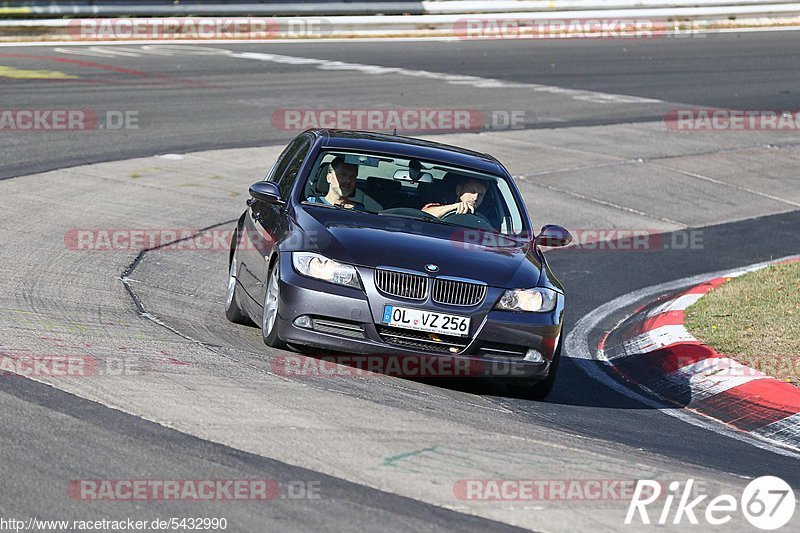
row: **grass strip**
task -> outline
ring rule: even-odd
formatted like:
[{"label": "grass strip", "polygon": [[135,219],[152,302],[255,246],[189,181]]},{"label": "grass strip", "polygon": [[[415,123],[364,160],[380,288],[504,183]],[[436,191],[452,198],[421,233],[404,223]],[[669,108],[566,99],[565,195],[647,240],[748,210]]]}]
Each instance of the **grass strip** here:
[{"label": "grass strip", "polygon": [[779,265],[775,265],[731,279],[721,286],[710,292],[687,310],[686,326],[694,337],[740,363],[800,387],[800,261]]}]

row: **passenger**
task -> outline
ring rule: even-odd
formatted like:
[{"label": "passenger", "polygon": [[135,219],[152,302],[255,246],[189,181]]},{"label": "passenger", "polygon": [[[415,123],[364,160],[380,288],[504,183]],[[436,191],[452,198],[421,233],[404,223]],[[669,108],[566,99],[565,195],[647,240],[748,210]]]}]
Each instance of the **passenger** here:
[{"label": "passenger", "polygon": [[456,202],[450,204],[430,203],[425,205],[421,210],[438,218],[450,213],[465,214],[475,214],[476,210],[482,203],[486,193],[487,189],[486,185],[479,180],[472,178],[468,178],[457,184],[455,188]]},{"label": "passenger", "polygon": [[329,184],[328,193],[324,196],[312,196],[307,198],[307,201],[314,203],[321,203],[327,205],[336,205],[351,209],[362,211],[367,210],[362,203],[354,201],[350,196],[355,192],[356,180],[359,170],[358,165],[345,162],[344,157],[338,156],[330,162],[326,180]]}]

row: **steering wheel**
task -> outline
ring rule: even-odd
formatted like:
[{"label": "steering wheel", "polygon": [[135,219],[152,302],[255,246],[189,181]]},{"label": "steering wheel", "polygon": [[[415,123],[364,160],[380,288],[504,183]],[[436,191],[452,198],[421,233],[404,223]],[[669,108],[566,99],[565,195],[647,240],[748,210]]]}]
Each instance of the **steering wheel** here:
[{"label": "steering wheel", "polygon": [[440,217],[441,220],[450,219],[454,219],[454,217],[464,217],[463,219],[455,220],[450,221],[461,225],[477,229],[486,229],[493,230],[495,229],[489,220],[482,214],[477,212],[471,213],[457,213],[456,208],[444,214]]},{"label": "steering wheel", "polygon": [[378,212],[378,214],[385,215],[392,215],[405,216],[409,217],[418,218],[421,216],[428,219],[436,219],[436,217],[430,214],[425,212],[418,209],[405,207],[400,207],[396,208],[391,208],[383,210]]}]

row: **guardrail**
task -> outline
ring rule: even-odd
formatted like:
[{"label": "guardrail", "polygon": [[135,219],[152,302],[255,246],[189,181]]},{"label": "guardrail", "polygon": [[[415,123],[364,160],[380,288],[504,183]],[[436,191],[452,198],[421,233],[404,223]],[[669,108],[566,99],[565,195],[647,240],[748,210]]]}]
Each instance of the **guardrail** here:
[{"label": "guardrail", "polygon": [[[532,38],[566,37],[571,30],[563,21],[582,21],[581,28],[593,27],[590,22],[616,20],[628,25],[650,26],[654,33],[682,33],[714,30],[781,27],[800,28],[800,3],[796,0],[568,0],[527,0],[513,1],[499,0],[489,6],[497,9],[511,5],[519,10],[511,12],[470,13],[466,10],[447,13],[380,15],[361,13],[354,15],[324,15],[317,11],[300,11],[289,17],[273,15],[249,17],[239,13],[227,11],[220,16],[167,17],[163,14],[129,18],[110,18],[113,14],[94,11],[90,15],[77,13],[71,18],[33,18],[0,20],[0,42],[40,41],[107,42],[207,40],[211,41],[373,37]],[[375,6],[421,5],[423,9],[443,9],[448,6],[466,9],[479,2],[460,0],[439,0],[432,2],[392,2],[348,3],[349,8],[366,5]],[[113,4],[130,15],[131,6],[143,7],[142,0],[89,2],[78,0],[69,5],[96,8]],[[325,0],[292,6],[339,6],[342,2]],[[221,5],[193,0],[179,3],[184,7]],[[153,0],[149,7],[165,8],[164,2]],[[10,2],[0,3],[0,11],[12,8]],[[287,4],[261,2],[261,6],[279,6]],[[18,7],[25,3],[33,7],[37,2],[15,2]],[[239,2],[224,5],[240,7],[246,5]]]},{"label": "guardrail", "polygon": [[132,16],[138,17],[153,16],[266,16],[376,14],[425,14],[424,2],[417,0],[379,0],[350,2],[339,0],[318,0],[294,2],[288,2],[284,0],[267,0],[263,1],[251,0],[227,1],[181,0],[174,1],[166,0],[76,0],[64,2],[52,2],[44,0],[0,2],[0,16],[13,17],[99,17]]},{"label": "guardrail", "polygon": [[0,1],[0,16],[29,18],[54,17],[106,17],[125,16],[136,17],[159,16],[269,16],[400,15],[425,15],[450,14],[550,12],[580,10],[610,10],[644,8],[678,8],[716,6],[735,6],[792,4],[794,0],[496,0],[434,0],[430,1],[408,0],[373,0],[368,2],[333,0],[313,0],[302,2],[286,2],[282,0],[241,0],[228,2],[217,0],[78,0],[57,3],[43,0]]}]

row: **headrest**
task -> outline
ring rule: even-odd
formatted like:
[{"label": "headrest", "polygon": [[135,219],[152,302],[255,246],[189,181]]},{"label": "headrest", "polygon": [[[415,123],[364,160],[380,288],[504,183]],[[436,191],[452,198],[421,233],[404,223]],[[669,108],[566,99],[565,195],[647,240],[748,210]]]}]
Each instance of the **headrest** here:
[{"label": "headrest", "polygon": [[372,190],[379,190],[382,192],[399,192],[402,190],[402,186],[401,182],[391,179],[383,178],[376,176],[371,176],[367,178],[367,186]]},{"label": "headrest", "polygon": [[328,173],[330,165],[329,163],[323,163],[318,170],[315,176],[310,179],[306,185],[305,192],[305,197],[322,197],[328,194],[329,188],[329,184],[327,181],[326,177]]}]

